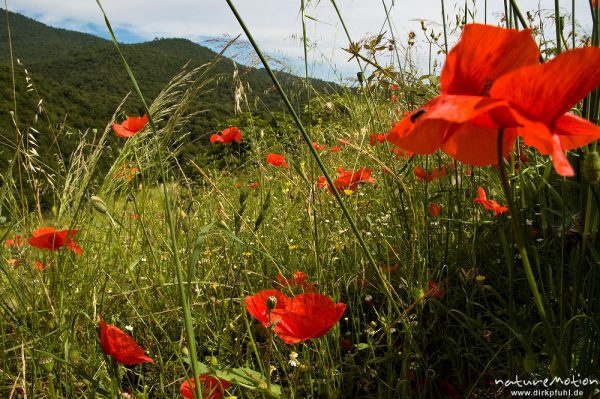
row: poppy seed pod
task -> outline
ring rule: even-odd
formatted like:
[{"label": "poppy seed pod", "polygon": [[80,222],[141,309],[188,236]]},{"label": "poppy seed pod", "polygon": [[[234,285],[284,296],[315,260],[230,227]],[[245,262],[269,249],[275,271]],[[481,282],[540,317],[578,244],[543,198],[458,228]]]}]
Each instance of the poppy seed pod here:
[{"label": "poppy seed pod", "polygon": [[270,296],[267,298],[266,305],[268,310],[271,310],[275,308],[277,304],[277,298],[274,296]]},{"label": "poppy seed pod", "polygon": [[46,372],[51,373],[53,369],[54,363],[53,359],[49,357],[45,357],[41,359],[40,360],[40,364],[44,369]]},{"label": "poppy seed pod", "polygon": [[591,184],[595,184],[600,182],[600,155],[595,151],[589,153],[585,158],[582,168],[582,173],[585,179]]},{"label": "poppy seed pod", "polygon": [[102,214],[106,214],[108,210],[106,203],[99,197],[97,196],[91,196],[91,197],[90,201],[93,208],[97,211]]}]

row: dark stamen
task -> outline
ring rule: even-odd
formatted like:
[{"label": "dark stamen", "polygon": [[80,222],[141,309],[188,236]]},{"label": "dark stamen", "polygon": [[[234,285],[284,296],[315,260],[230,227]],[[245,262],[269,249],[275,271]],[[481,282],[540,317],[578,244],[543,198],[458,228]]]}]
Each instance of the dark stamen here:
[{"label": "dark stamen", "polygon": [[421,109],[417,111],[410,116],[410,119],[412,123],[415,123],[417,119],[421,116],[426,113],[426,111],[425,109]]}]

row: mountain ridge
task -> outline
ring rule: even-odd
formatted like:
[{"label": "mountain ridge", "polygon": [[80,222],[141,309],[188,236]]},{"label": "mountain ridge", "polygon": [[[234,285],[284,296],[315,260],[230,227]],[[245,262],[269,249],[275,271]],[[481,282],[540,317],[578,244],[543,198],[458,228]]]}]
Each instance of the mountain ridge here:
[{"label": "mountain ridge", "polygon": [[[4,172],[14,156],[15,143],[19,142],[14,123],[24,135],[32,129],[36,132],[36,150],[43,162],[55,170],[59,166],[54,159],[64,157],[56,152],[70,153],[76,144],[74,139],[54,136],[56,131],[66,135],[73,131],[104,130],[120,103],[132,90],[132,84],[111,41],[89,34],[51,27],[19,14],[7,12],[0,19],[0,145],[0,172]],[[238,64],[224,56],[211,67],[207,88],[193,99],[192,109],[197,111],[184,128],[187,133],[185,146],[187,155],[200,154],[209,144],[209,135],[239,120],[235,113],[236,99],[244,99],[241,109],[275,127],[274,119],[289,118],[288,112],[264,69],[257,69]],[[147,103],[151,102],[185,64],[192,68],[213,62],[219,54],[187,39],[173,38],[161,38],[149,42],[119,45],[137,80]],[[277,76],[300,115],[308,97],[307,91],[324,94],[337,90],[340,86],[313,79],[309,88],[305,80],[284,72],[277,72]],[[138,97],[131,94],[123,105],[118,119],[144,113]],[[107,144],[114,149],[119,149],[118,139],[111,134]],[[99,169],[106,170],[112,160],[106,158]],[[48,118],[40,112],[42,104]],[[10,47],[7,23],[7,14],[10,31]],[[11,48],[14,64],[10,62]]]},{"label": "mountain ridge", "polygon": [[[51,27],[22,15],[8,12],[10,27],[13,57],[21,63],[34,80],[39,76],[69,88],[79,90],[87,97],[92,94],[101,96],[105,99],[95,113],[105,119],[110,117],[116,106],[131,89],[131,84],[111,41],[89,34]],[[147,99],[153,99],[170,79],[177,74],[186,63],[197,66],[211,62],[219,55],[212,50],[184,38],[160,38],[148,42],[120,45]],[[259,114],[274,111],[284,111],[280,100],[274,92],[273,86],[264,70],[236,64],[225,56],[214,68],[214,75],[233,76],[235,68],[244,81],[249,82],[254,93],[269,93],[261,97],[267,108],[253,110]],[[208,103],[217,105],[217,111],[232,117],[233,111],[234,88],[231,81],[223,79]],[[5,17],[0,19],[0,65],[9,65],[8,31]],[[294,84],[300,87],[304,80],[284,72],[277,72],[283,84]],[[310,82],[316,90],[326,92],[331,91],[336,85],[314,79]],[[80,129],[93,126],[84,126],[74,121],[73,127]]]}]

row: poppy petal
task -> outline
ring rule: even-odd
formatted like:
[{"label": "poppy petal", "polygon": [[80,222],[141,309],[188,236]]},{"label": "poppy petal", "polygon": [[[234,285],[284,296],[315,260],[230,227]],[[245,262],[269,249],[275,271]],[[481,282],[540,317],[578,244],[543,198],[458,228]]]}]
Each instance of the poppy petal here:
[{"label": "poppy petal", "polygon": [[559,175],[566,176],[574,176],[575,174],[573,169],[565,155],[564,151],[561,145],[558,135],[552,134],[552,159],[553,165],[556,171]]},{"label": "poppy petal", "polygon": [[460,40],[454,48],[449,52],[440,77],[441,90],[443,94],[454,94],[483,95],[488,85],[500,76],[508,72],[523,66],[537,63],[539,56],[538,48],[528,29],[520,31],[479,24],[470,24],[465,26]]},{"label": "poppy petal", "polygon": [[79,256],[83,255],[83,251],[81,247],[72,240],[66,244],[66,246],[67,248],[74,252]]},{"label": "poppy petal", "polygon": [[104,353],[110,356],[119,363],[128,365],[146,363],[154,360],[144,355],[144,349],[137,344],[133,338],[115,326],[107,324],[102,320],[100,320],[100,339],[102,348]]},{"label": "poppy petal", "polygon": [[[290,299],[286,295],[279,291],[274,289],[264,290],[259,292],[253,296],[247,296],[245,299],[246,310],[266,327],[269,327],[269,321],[272,323],[279,320],[278,319],[274,310],[281,309],[285,309],[288,304]],[[277,302],[274,309],[271,312],[270,321],[269,318],[269,313],[267,307],[267,301],[271,296],[276,298]]]},{"label": "poppy petal", "polygon": [[558,135],[561,145],[564,150],[569,150],[581,147],[594,141],[600,137],[600,127],[592,123],[585,119],[570,113],[566,113],[557,120],[556,126],[554,133]]},{"label": "poppy petal", "polygon": [[410,119],[409,115],[397,123],[387,135],[387,139],[395,145],[417,154],[430,154],[439,149],[443,141],[444,134],[450,126],[450,123],[443,120],[424,120],[415,125]]},{"label": "poppy petal", "polygon": [[305,293],[296,296],[291,299],[287,307],[283,310],[273,310],[273,312],[279,314],[280,318],[279,323],[274,327],[274,331],[285,343],[292,344],[313,338],[317,338],[325,335],[342,316],[345,310],[346,305],[342,303],[334,304],[329,297],[318,293]]},{"label": "poppy petal", "polygon": [[114,123],[112,126],[112,128],[115,133],[118,137],[125,138],[129,138],[136,134],[135,133],[125,128],[122,124],[118,124]]},{"label": "poppy petal", "polygon": [[33,231],[32,232],[32,236],[35,237],[39,237],[46,234],[51,233],[53,233],[57,231],[54,227],[43,227],[45,228],[40,228]]},{"label": "poppy petal", "polygon": [[143,117],[128,117],[123,123],[123,127],[128,130],[133,132],[136,133],[142,129],[148,122],[148,116],[146,115],[141,116]]},{"label": "poppy petal", "polygon": [[[230,387],[231,383],[225,380],[214,377],[207,374],[201,374],[199,378],[200,383],[203,388],[203,394],[205,399],[217,399],[221,398],[223,391]],[[194,399],[194,394],[196,390],[196,386],[194,378],[191,378],[183,382],[180,387],[180,393],[183,398]]]},{"label": "poppy petal", "polygon": [[508,73],[497,79],[493,84],[489,92],[492,98],[508,100],[527,116],[543,122],[548,125],[552,126],[558,118],[567,112],[589,92],[600,85],[600,48],[588,47],[568,51],[557,56],[545,64],[527,66]]},{"label": "poppy petal", "polygon": [[[32,232],[32,237],[27,238],[29,244],[38,248],[52,250],[56,250],[61,247],[66,246],[79,231],[78,229],[58,231],[52,227],[38,229]],[[81,248],[79,248],[80,252]]]},{"label": "poppy petal", "polygon": [[[399,147],[420,154],[430,154],[446,144],[452,149],[452,135],[462,131],[467,132],[470,136],[478,137],[478,141],[485,141],[488,147],[495,144],[488,140],[493,129],[496,135],[498,128],[506,125],[511,126],[518,126],[520,122],[512,116],[513,112],[507,102],[477,96],[455,95],[440,95],[397,123],[387,135],[387,140]],[[461,148],[463,155],[471,155],[478,157],[479,147],[469,144]],[[484,155],[485,162],[481,160],[476,165],[490,165],[489,156]],[[464,128],[456,125],[465,123],[473,121],[473,126]],[[502,116],[502,126],[496,123],[497,115]],[[487,114],[493,110],[494,117]],[[452,151],[457,152],[457,148]]]},{"label": "poppy petal", "polygon": [[[453,158],[466,164],[478,166],[484,166],[498,163],[498,129],[478,127],[470,123],[464,123],[462,124],[453,124],[451,129],[447,132],[447,137],[442,146],[443,150]],[[513,147],[516,137],[516,133],[515,129],[507,129],[504,135],[502,153],[505,158],[508,155]]]}]

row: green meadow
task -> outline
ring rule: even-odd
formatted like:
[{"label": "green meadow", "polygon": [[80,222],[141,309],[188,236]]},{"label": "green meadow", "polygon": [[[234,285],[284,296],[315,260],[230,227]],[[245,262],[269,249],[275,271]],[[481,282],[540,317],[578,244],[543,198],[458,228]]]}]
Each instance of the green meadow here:
[{"label": "green meadow", "polygon": [[[109,15],[104,15],[112,41],[51,31],[12,13],[16,38],[30,31],[52,40],[62,64],[31,56],[32,70],[15,57],[2,58],[0,128],[0,398],[437,398],[600,397],[600,157],[597,153],[600,79],[599,10],[595,1],[579,19],[593,22],[587,30],[572,15],[576,3],[545,2],[549,13],[520,9],[518,0],[505,1],[505,15],[485,27],[474,4],[436,4],[445,24],[422,22],[420,30],[398,37],[388,20],[379,35],[346,40],[347,53],[358,74],[348,85],[323,82],[306,76],[275,72],[230,0],[221,5],[234,13],[264,68],[234,67],[226,57],[183,41],[158,40],[144,45],[121,45],[113,33]],[[82,67],[94,64],[94,52],[112,66],[97,82]],[[6,34],[1,47],[9,53],[35,54],[43,48],[19,46]],[[80,44],[99,48],[72,59],[82,69],[65,67]],[[345,5],[331,0],[342,26]],[[308,21],[303,0],[298,4],[300,24]],[[372,7],[401,7],[385,0]]]}]

